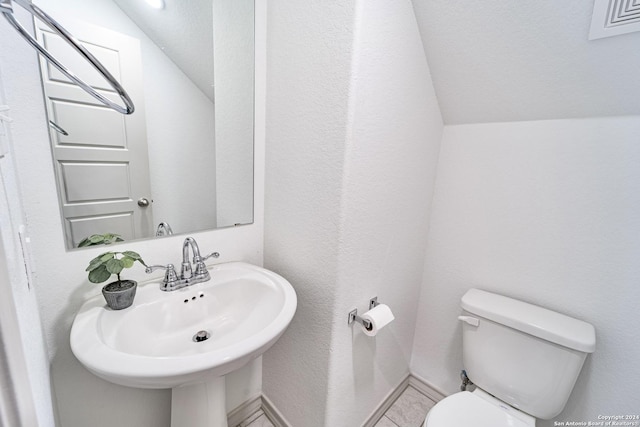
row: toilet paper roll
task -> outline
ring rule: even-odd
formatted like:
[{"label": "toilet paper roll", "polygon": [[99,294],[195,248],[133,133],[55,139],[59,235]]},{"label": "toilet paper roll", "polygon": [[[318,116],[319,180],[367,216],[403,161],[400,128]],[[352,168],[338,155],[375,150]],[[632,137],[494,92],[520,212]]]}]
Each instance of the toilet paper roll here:
[{"label": "toilet paper roll", "polygon": [[369,336],[376,336],[379,330],[383,328],[395,319],[395,318],[391,310],[386,304],[380,304],[372,309],[366,312],[362,316],[362,318],[371,322],[369,329],[365,327],[364,330],[365,334]]}]

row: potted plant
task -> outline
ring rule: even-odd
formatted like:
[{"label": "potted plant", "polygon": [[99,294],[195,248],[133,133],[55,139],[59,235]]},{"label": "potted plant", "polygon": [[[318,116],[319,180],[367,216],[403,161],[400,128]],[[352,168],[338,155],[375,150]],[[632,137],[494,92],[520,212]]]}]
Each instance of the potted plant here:
[{"label": "potted plant", "polygon": [[117,281],[112,282],[103,287],[102,292],[108,306],[114,310],[118,310],[130,307],[136,294],[137,282],[133,280],[122,280],[120,274],[123,269],[132,267],[137,260],[139,262],[146,267],[146,265],[138,253],[131,251],[127,251],[119,252],[112,251],[101,254],[92,260],[87,268],[89,281],[93,283],[101,283],[107,281],[114,273],[117,277]]},{"label": "potted plant", "polygon": [[124,241],[119,234],[111,233],[107,233],[103,234],[95,234],[85,238],[78,243],[78,248],[99,245],[105,245],[117,242],[121,242]]}]

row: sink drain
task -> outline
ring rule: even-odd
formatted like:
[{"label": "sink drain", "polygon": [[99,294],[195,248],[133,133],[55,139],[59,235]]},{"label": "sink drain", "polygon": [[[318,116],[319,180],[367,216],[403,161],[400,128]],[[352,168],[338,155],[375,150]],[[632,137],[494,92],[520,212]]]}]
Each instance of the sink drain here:
[{"label": "sink drain", "polygon": [[192,338],[194,342],[199,342],[206,341],[209,337],[210,339],[211,334],[205,330],[200,330],[202,331],[198,331]]}]

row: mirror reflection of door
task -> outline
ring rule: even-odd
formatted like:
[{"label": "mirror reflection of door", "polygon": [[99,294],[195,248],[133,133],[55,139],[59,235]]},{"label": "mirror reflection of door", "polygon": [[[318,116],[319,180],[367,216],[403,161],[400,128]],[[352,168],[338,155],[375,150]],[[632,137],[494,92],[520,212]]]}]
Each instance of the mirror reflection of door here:
[{"label": "mirror reflection of door", "polygon": [[[99,104],[44,60],[40,61],[47,113],[50,126],[52,148],[67,243],[75,248],[81,240],[93,234],[114,233],[121,235],[125,241],[152,235],[154,226],[152,209],[146,127],[142,91],[142,65],[139,40],[95,25],[76,26],[75,35],[123,85],[134,101],[137,110],[133,115],[125,116]],[[93,87],[109,98],[119,99],[100,75],[58,36],[42,25],[37,25],[37,37],[53,55]]]},{"label": "mirror reflection of door", "polygon": [[[55,70],[41,64],[50,124],[68,132],[69,137],[51,129],[60,208],[68,250],[73,249],[85,235],[118,232],[125,240],[153,238],[160,223],[167,223],[176,235],[224,227],[232,227],[253,223],[254,6],[253,0],[213,0],[165,1],[165,9],[153,9],[144,1],[116,0],[39,0],[38,4],[87,45],[121,82],[134,101],[136,112],[125,118],[107,114],[91,99],[60,92],[74,90]],[[65,64],[107,96],[113,95],[101,80],[85,76],[84,65],[74,53],[64,57]],[[148,176],[135,167],[136,155],[127,163],[115,154],[122,155],[127,150],[142,149],[144,137],[138,135],[146,134],[147,159],[140,160],[148,170]],[[90,195],[88,189],[61,180],[76,177],[82,184],[91,183],[81,163],[103,166],[118,163],[120,168],[93,168],[89,174],[98,193]],[[140,53],[132,55],[135,69],[142,67],[142,87],[131,73],[127,61],[129,49],[140,44]],[[40,29],[40,38],[51,45],[61,41],[45,29]],[[153,211],[140,209],[136,203],[141,197],[152,201]],[[95,131],[100,139],[90,145],[81,132]],[[136,190],[134,186],[149,181],[152,192]],[[104,185],[105,181],[121,183],[118,191]],[[82,151],[94,157],[78,157]],[[81,193],[67,191],[71,187]],[[98,207],[112,209],[101,212]],[[77,157],[62,157],[71,153]]]}]

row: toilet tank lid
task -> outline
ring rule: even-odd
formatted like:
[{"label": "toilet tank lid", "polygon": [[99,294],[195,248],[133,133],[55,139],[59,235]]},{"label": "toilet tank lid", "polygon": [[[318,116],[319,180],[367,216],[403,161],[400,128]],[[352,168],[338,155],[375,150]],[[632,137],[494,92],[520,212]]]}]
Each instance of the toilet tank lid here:
[{"label": "toilet tank lid", "polygon": [[477,289],[469,289],[462,298],[461,303],[462,308],[468,312],[551,342],[576,350],[588,353],[595,352],[595,329],[591,324],[538,306],[500,295]]}]

